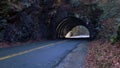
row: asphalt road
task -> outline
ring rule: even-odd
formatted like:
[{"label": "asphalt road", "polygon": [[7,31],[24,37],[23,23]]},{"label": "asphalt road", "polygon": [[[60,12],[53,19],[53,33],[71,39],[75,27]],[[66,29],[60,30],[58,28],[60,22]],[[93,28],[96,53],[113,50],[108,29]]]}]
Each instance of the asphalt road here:
[{"label": "asphalt road", "polygon": [[[84,42],[86,46],[86,41],[74,40],[57,40],[55,41],[48,41],[35,43],[29,44],[25,44],[21,46],[12,47],[8,48],[1,48],[0,51],[0,68],[55,68],[61,61],[62,60],[63,60],[65,56],[78,46],[80,44]],[[82,46],[81,47],[82,49]]]}]

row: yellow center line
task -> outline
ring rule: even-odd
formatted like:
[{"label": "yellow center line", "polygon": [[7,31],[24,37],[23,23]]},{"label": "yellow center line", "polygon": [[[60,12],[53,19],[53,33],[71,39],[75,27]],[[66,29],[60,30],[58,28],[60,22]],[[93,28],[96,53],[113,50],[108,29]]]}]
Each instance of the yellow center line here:
[{"label": "yellow center line", "polygon": [[62,43],[66,41],[61,41],[63,42],[53,43],[49,44],[44,46],[42,46],[35,48],[23,51],[24,52],[20,52],[6,56],[2,57],[0,57],[0,61],[3,60],[11,58],[17,56],[21,55],[32,52],[33,51],[41,49],[46,47],[53,46],[56,44]]}]

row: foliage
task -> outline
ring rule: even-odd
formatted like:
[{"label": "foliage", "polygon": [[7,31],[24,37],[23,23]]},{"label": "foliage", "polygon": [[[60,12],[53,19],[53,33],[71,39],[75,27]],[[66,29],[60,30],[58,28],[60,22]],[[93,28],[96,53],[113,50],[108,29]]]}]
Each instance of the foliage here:
[{"label": "foliage", "polygon": [[[8,16],[8,12],[9,8],[8,4],[8,0],[1,0],[0,3],[0,17],[3,18]],[[0,41],[3,41],[4,35],[5,27],[7,24],[7,20],[3,19],[4,20],[0,20]]]},{"label": "foliage", "polygon": [[118,26],[117,33],[117,35],[112,37],[111,40],[111,41],[114,45],[115,43],[120,41],[120,26]]},{"label": "foliage", "polygon": [[100,37],[105,39],[110,40],[113,42],[116,42],[117,40],[117,31],[118,25],[120,21],[118,22],[116,22],[116,18],[120,18],[119,14],[120,10],[120,6],[119,5],[120,3],[118,1],[120,0],[106,0],[106,2],[105,3],[101,3],[100,0],[98,0],[99,7],[103,10],[103,14],[99,17],[100,22],[99,20],[100,25],[101,23],[102,30],[101,28],[102,32],[101,30],[99,34],[100,36]]},{"label": "foliage", "polygon": [[114,0],[110,1],[112,0],[107,0],[107,3],[99,3],[99,7],[104,11],[100,18],[101,21],[108,18],[115,17],[120,11],[119,3],[118,2],[117,4],[118,0]]},{"label": "foliage", "polygon": [[0,23],[0,41],[3,41],[4,36],[5,28],[7,24],[7,20],[3,19],[5,20],[1,20]]},{"label": "foliage", "polygon": [[9,9],[8,5],[8,1],[6,0],[1,0],[0,3],[0,17],[6,17],[8,14],[8,9]]}]

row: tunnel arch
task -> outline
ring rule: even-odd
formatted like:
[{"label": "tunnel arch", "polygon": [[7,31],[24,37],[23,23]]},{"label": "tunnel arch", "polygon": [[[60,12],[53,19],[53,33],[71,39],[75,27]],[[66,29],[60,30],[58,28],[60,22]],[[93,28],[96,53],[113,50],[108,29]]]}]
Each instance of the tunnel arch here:
[{"label": "tunnel arch", "polygon": [[67,34],[65,33],[66,34],[65,37],[65,38],[70,39],[74,38],[73,39],[85,38],[89,38],[90,36],[89,30],[84,26],[80,25],[77,25],[79,26],[75,26],[73,29],[72,27],[72,31],[71,29]]},{"label": "tunnel arch", "polygon": [[93,39],[95,37],[95,33],[94,24],[93,26],[92,22],[86,22],[83,20],[73,17],[68,17],[64,19],[56,26],[56,31],[55,29],[56,34],[56,38],[65,38],[65,35],[71,30],[75,27],[79,25],[81,25],[87,28],[90,34],[90,39]]}]

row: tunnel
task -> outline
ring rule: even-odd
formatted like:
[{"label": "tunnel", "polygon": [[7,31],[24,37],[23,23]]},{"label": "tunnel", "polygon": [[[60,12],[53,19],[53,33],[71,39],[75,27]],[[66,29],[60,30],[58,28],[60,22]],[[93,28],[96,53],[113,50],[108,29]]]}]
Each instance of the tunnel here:
[{"label": "tunnel", "polygon": [[66,36],[71,30],[77,26],[84,26],[89,32],[89,37],[87,38],[91,39],[94,39],[95,35],[95,31],[94,26],[91,21],[87,22],[83,20],[73,17],[68,17],[70,18],[66,18],[59,23],[56,27],[56,32],[55,30],[56,34],[56,38],[62,39],[66,38]]},{"label": "tunnel", "polygon": [[76,38],[74,39],[79,38],[90,38],[90,34],[89,30],[85,27],[81,25],[77,25],[79,26],[76,26],[65,35],[65,38],[69,38],[67,39],[74,38],[72,39]]}]

